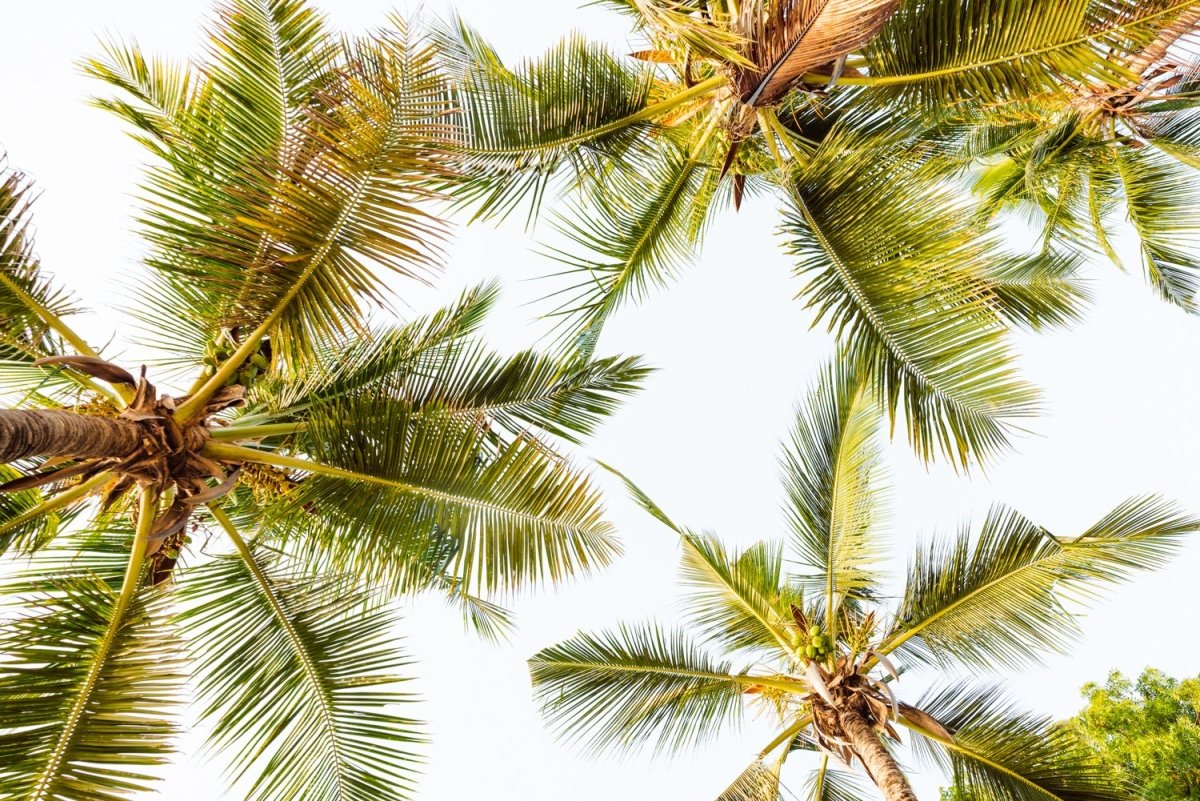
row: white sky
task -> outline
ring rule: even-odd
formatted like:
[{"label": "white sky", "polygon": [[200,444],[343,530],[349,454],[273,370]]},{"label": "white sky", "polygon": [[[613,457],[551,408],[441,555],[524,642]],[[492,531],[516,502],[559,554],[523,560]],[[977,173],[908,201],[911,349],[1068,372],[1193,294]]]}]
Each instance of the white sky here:
[{"label": "white sky", "polygon": [[[670,514],[696,527],[713,527],[731,544],[784,535],[775,460],[796,403],[829,347],[792,298],[800,287],[775,237],[775,202],[756,200],[714,225],[701,259],[668,291],[613,319],[600,350],[642,354],[662,371],[592,442],[589,453],[630,473]],[[1200,511],[1196,453],[1200,455],[1200,415],[1196,414],[1200,322],[1154,300],[1139,279],[1100,263],[1093,268],[1097,305],[1076,330],[1022,339],[1026,375],[1044,388],[1047,412],[1016,453],[970,483],[941,468],[926,472],[899,448],[895,449],[894,566],[902,571],[917,533],[947,532],[968,515],[980,516],[992,500],[1004,501],[1060,534],[1076,533],[1128,496],[1156,490]],[[402,626],[432,740],[419,798],[447,801],[489,798],[528,801],[673,798],[708,801],[716,796],[774,733],[756,720],[707,747],[673,758],[591,758],[551,740],[530,701],[525,661],[531,654],[582,629],[603,629],[623,620],[673,617],[677,548],[673,539],[604,480],[627,554],[614,568],[557,592],[540,594],[516,604],[521,629],[508,645],[491,647],[462,632],[457,616],[435,600],[414,603]],[[136,37],[148,50],[177,56],[197,52],[209,0],[46,0],[7,4],[5,44],[0,59],[0,150],[36,179],[43,193],[37,208],[39,249],[46,267],[76,289],[94,312],[83,329],[102,343],[123,323],[114,309],[129,297],[120,280],[134,273],[140,247],[129,226],[140,153],[109,117],[84,105],[93,88],[72,66],[107,32]],[[1092,610],[1075,654],[1004,677],[1023,706],[1057,716],[1071,715],[1080,705],[1078,688],[1115,668],[1134,673],[1149,663],[1177,675],[1200,672],[1200,645],[1190,635],[1200,544],[1192,544],[1170,569],[1146,576]],[[554,269],[519,225],[463,231],[438,292],[397,287],[414,310],[425,310],[488,276],[504,278],[505,302],[489,331],[498,349],[515,350],[532,344],[534,302],[546,287],[527,280]],[[573,28],[623,45],[625,20],[613,13],[552,0],[507,3],[461,0],[456,8],[509,56],[536,53]],[[215,800],[222,785],[216,765],[186,754],[162,788],[163,798]],[[391,6],[386,0],[322,0],[337,26],[353,32],[381,23]],[[938,776],[916,775],[917,794],[936,799]],[[793,758],[783,778],[802,790],[804,758]],[[912,675],[900,684],[903,697],[918,697],[926,679]],[[425,8],[441,13],[451,4],[430,1]]]}]

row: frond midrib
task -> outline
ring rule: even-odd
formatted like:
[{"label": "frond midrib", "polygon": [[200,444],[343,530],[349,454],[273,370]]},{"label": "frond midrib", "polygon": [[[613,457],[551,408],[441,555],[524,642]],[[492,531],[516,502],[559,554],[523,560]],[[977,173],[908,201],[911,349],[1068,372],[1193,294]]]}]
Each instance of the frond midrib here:
[{"label": "frond midrib", "polygon": [[[890,85],[900,83],[925,81],[1030,58],[1085,44],[1106,35],[1123,32],[1124,30],[1196,5],[1195,0],[1184,0],[1158,12],[1153,13],[1129,22],[1101,29],[1065,42],[986,60],[919,73],[887,76],[869,76],[859,80],[863,83],[872,86]],[[841,82],[849,84],[857,81],[852,78]]]},{"label": "frond midrib", "polygon": [[783,680],[779,678],[746,674],[728,674],[658,665],[652,666],[642,666],[604,662],[580,660],[546,659],[536,657],[531,660],[532,665],[615,673],[651,674],[727,682],[740,685],[762,685],[794,693],[808,693],[807,685],[797,682]]},{"label": "frond midrib", "polygon": [[209,506],[210,511],[233,541],[243,561],[247,566],[273,614],[280,623],[301,663],[305,677],[318,700],[323,727],[335,764],[336,798],[342,798],[346,765],[338,738],[338,731],[327,689],[299,633],[293,624],[282,602],[276,595],[269,578],[262,570],[249,546],[240,535],[230,518],[216,506]]},{"label": "frond midrib", "polygon": [[224,454],[238,458],[350,480],[378,485],[448,503],[497,514],[540,526],[547,526],[557,530],[574,530],[582,527],[580,523],[558,517],[551,519],[474,498],[344,469],[318,462],[314,462],[265,451],[210,440],[204,449],[212,455]]},{"label": "frond midrib", "polygon": [[84,682],[68,714],[44,769],[32,791],[28,801],[48,801],[52,785],[59,777],[59,771],[69,749],[74,742],[77,731],[100,676],[112,656],[112,649],[124,621],[126,613],[141,581],[141,568],[147,541],[154,522],[157,498],[149,489],[143,489],[140,499],[138,521],[123,582],[104,634],[94,653]]},{"label": "frond midrib", "polygon": [[811,212],[807,203],[798,191],[793,190],[791,194],[811,230],[850,291],[856,306],[866,317],[871,324],[873,330],[885,344],[889,352],[909,369],[915,377],[921,381],[945,402],[986,416],[993,410],[985,408],[980,409],[963,402],[944,388],[918,364],[896,340],[894,335],[869,301],[862,288],[829,240]]}]

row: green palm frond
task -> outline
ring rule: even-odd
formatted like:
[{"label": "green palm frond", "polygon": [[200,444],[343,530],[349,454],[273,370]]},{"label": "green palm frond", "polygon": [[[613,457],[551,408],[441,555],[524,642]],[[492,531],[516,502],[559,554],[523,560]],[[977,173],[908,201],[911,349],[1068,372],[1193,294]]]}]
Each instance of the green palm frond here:
[{"label": "green palm frond", "polygon": [[775,655],[786,649],[791,614],[788,602],[798,600],[783,588],[783,549],[780,543],[758,543],[739,553],[728,553],[715,535],[681,532],[683,547],[681,580],[687,590],[681,605],[689,620],[706,642],[720,643],[726,649],[770,650]]},{"label": "green palm frond", "polygon": [[407,661],[394,645],[395,619],[374,596],[349,577],[334,575],[315,576],[277,556],[244,544],[239,556],[223,556],[185,572],[180,581],[182,598],[189,608],[179,617],[195,655],[202,716],[212,720],[211,745],[227,758],[232,781],[254,776],[246,798],[256,801],[302,797],[314,799],[391,799],[410,795],[417,761],[412,748],[422,740],[413,721],[398,714],[397,706],[413,700],[400,686]]},{"label": "green palm frond", "polygon": [[350,337],[322,349],[321,355],[305,373],[270,386],[251,399],[254,403],[266,406],[272,415],[287,415],[287,410],[295,411],[314,401],[327,401],[375,387],[382,383],[416,371],[421,364],[449,359],[464,343],[469,336],[478,332],[499,294],[499,283],[489,282],[465,291],[454,304],[418,318],[400,327],[374,331],[369,338]]},{"label": "green palm frond", "polygon": [[577,443],[617,409],[625,397],[636,391],[650,371],[638,358],[612,357],[588,361],[526,351],[507,358],[490,352],[476,341],[459,348],[445,349],[414,364],[410,370],[392,376],[379,385],[379,390],[407,402],[416,413],[434,413],[461,416],[496,426],[512,434],[539,429]]},{"label": "green palm frond", "polygon": [[1055,724],[1049,719],[1017,711],[994,687],[972,688],[949,686],[932,692],[918,704],[920,708],[944,724],[953,734],[952,740],[941,739],[912,726],[914,748],[918,756],[953,776],[958,787],[980,801],[1115,801],[1132,797],[1129,789],[1100,760],[1095,751],[1067,726]]},{"label": "green palm frond", "polygon": [[681,563],[681,579],[690,590],[684,604],[685,611],[707,640],[717,641],[732,649],[789,649],[787,633],[791,618],[789,603],[797,600],[785,586],[783,571],[783,550],[780,544],[759,542],[740,554],[730,553],[714,535],[693,532],[676,524],[630,479],[610,466],[600,463],[603,468],[620,479],[634,500],[645,510],[679,535],[683,551]]},{"label": "green palm frond", "polygon": [[1132,57],[1197,3],[1193,0],[1068,0],[1054,4],[1032,0],[931,0],[902,4],[863,52],[869,73],[867,94],[881,101],[936,111],[963,101],[1002,101],[1046,94],[1070,95],[1077,85],[1126,85],[1133,77],[1126,67]]},{"label": "green palm frond", "polygon": [[[8,168],[6,158],[0,153],[0,357],[9,362],[27,363],[39,358],[63,353],[61,318],[77,311],[69,294],[44,274],[34,253],[30,214],[34,194],[30,182],[21,174]],[[81,354],[93,353],[76,337],[71,337],[71,343]],[[41,372],[30,367],[30,378]],[[31,381],[35,387],[39,382]]]},{"label": "green palm frond", "polygon": [[976,541],[964,530],[956,540],[919,549],[912,563],[907,586],[892,630],[879,649],[885,653],[898,649],[910,658],[946,664],[957,661],[977,666],[1022,665],[1048,651],[1061,652],[1077,633],[1076,619],[1063,603],[1085,600],[1110,585],[1126,580],[1134,571],[1154,568],[1168,561],[1182,538],[1200,523],[1162,500],[1151,497],[1128,500],[1077,538],[1057,538],[1004,506],[991,509]]},{"label": "green palm frond", "polygon": [[1200,243],[1200,224],[1196,221],[1200,208],[1200,189],[1196,185],[1194,169],[1153,148],[1146,148],[1138,151],[1118,151],[1111,162],[1124,187],[1128,218],[1139,235],[1145,270],[1150,283],[1164,299],[1190,311],[1198,311],[1196,299],[1200,286],[1200,264],[1194,254]]},{"label": "green palm frond", "polygon": [[881,452],[877,434],[877,412],[864,385],[846,367],[836,364],[826,367],[800,411],[783,464],[793,542],[800,564],[822,584],[826,615],[831,619],[845,597],[859,599],[870,593],[877,580],[873,570],[883,555],[877,529],[886,492],[879,479]]},{"label": "green palm frond", "polygon": [[894,419],[899,405],[903,408],[909,440],[921,456],[929,460],[939,451],[965,467],[973,457],[983,459],[1006,447],[1008,434],[1017,420],[1031,415],[1036,408],[1036,393],[1017,378],[994,292],[988,285],[989,274],[1014,259],[1006,254],[996,233],[981,232],[973,222],[971,203],[942,181],[930,180],[922,168],[922,153],[897,147],[897,142],[850,134],[827,137],[814,161],[795,181],[785,223],[791,253],[799,259],[798,271],[808,280],[801,296],[841,341],[846,361],[873,388]]},{"label": "green palm frond", "polygon": [[456,197],[474,206],[478,217],[503,217],[527,199],[531,204],[530,214],[535,214],[544,192],[557,175],[573,173],[576,178],[595,169],[597,159],[622,158],[642,147],[650,122],[635,117],[647,107],[654,83],[653,71],[644,65],[632,65],[603,46],[588,42],[578,35],[569,36],[538,59],[526,60],[511,69],[504,66],[496,52],[459,18],[441,26],[437,38],[455,82],[465,179],[456,189]]},{"label": "green palm frond", "polygon": [[[77,501],[60,508],[49,508],[53,497],[37,488],[16,492],[10,492],[0,495],[0,557],[11,551],[28,555],[53,539],[69,525],[79,510]],[[0,470],[0,482],[13,480],[28,473],[8,465],[1,465]],[[68,488],[63,488],[60,493],[68,492]]]},{"label": "green palm frond", "polygon": [[[310,468],[315,473],[302,481],[288,504],[291,510],[311,509],[313,513],[288,516],[299,530],[293,532],[359,576],[398,579],[392,572],[443,530],[460,543],[450,569],[467,592],[513,590],[535,580],[557,581],[606,564],[620,551],[609,526],[602,518],[601,498],[586,476],[534,438],[522,435],[509,443],[494,443],[489,432],[460,417],[428,414],[414,415],[404,403],[375,398],[348,397],[314,410],[300,444],[315,461],[332,469]],[[302,459],[282,466],[303,470],[308,466]]]},{"label": "green palm frond", "polygon": [[751,763],[717,798],[716,801],[782,801],[779,762],[769,765],[758,759]]},{"label": "green palm frond", "polygon": [[653,289],[666,285],[679,266],[693,257],[719,199],[719,171],[700,142],[689,151],[665,145],[659,157],[643,159],[634,168],[614,170],[606,175],[604,181],[556,221],[559,230],[580,253],[557,252],[555,256],[577,277],[577,283],[557,294],[564,296],[554,314],[564,318],[560,326],[583,354],[590,356],[605,320],[624,303],[643,300]]},{"label": "green palm frond", "polygon": [[665,42],[697,59],[712,59],[731,64],[750,66],[745,54],[747,43],[743,35],[733,29],[731,12],[719,4],[704,4],[683,0],[619,0],[610,4],[619,8],[623,6],[636,15],[638,29],[651,31],[657,40]]},{"label": "green palm frond", "polygon": [[382,300],[379,266],[414,276],[434,264],[443,226],[418,206],[430,195],[432,178],[446,172],[448,89],[434,62],[431,44],[407,29],[331,49],[318,16],[292,0],[243,0],[226,8],[213,35],[213,59],[205,68],[212,90],[199,96],[206,102],[186,106],[189,125],[202,113],[208,132],[215,126],[221,135],[195,135],[178,148],[158,150],[166,161],[147,175],[143,228],[153,250],[147,263],[190,286],[181,301],[212,335],[222,328],[254,329],[271,337],[285,365],[312,354],[318,343],[361,325],[361,299]]},{"label": "green palm frond", "polygon": [[[195,155],[196,151],[214,145],[210,140],[216,132],[203,126],[203,111],[213,103],[212,86],[204,74],[188,64],[176,64],[145,54],[136,44],[111,41],[102,43],[103,56],[86,59],[81,66],[85,74],[108,84],[122,93],[119,97],[93,99],[93,105],[113,114],[132,127],[132,137],[161,159],[181,161]],[[194,164],[193,169],[201,169],[201,164]]]},{"label": "green palm frond", "polygon": [[1054,252],[1023,260],[1017,259],[992,265],[986,270],[985,279],[995,299],[996,312],[1009,324],[1035,330],[1067,325],[1079,320],[1092,299],[1090,291],[1077,275],[1080,259],[1072,255]]},{"label": "green palm frond", "polygon": [[754,683],[743,673],[733,673],[731,664],[710,658],[685,636],[648,625],[620,629],[596,635],[582,634],[541,652],[529,660],[535,695],[550,725],[568,740],[582,740],[588,748],[636,750],[650,746],[663,750],[679,750],[702,740],[738,721],[743,687]]},{"label": "green palm frond", "polygon": [[822,766],[810,774],[805,788],[806,798],[812,801],[860,801],[875,797],[874,792],[856,775],[846,771],[828,769],[828,756],[822,756]]},{"label": "green palm frond", "polygon": [[179,641],[165,610],[165,597],[160,591],[142,590],[125,606],[118,599],[122,570],[128,558],[127,530],[87,534],[75,539],[85,547],[64,547],[40,553],[31,568],[6,581],[3,591],[12,612],[0,633],[0,796],[38,801],[109,801],[149,790],[174,750],[182,680],[178,655]]}]

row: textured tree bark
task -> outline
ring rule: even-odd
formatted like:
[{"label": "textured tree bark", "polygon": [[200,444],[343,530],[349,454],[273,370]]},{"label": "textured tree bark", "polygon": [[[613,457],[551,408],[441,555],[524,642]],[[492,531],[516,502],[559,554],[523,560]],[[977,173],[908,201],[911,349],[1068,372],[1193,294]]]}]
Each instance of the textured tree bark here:
[{"label": "textured tree bark", "polygon": [[917,798],[903,772],[891,754],[884,746],[871,724],[858,712],[852,709],[838,709],[840,723],[855,753],[866,767],[872,778],[888,801],[917,801]]},{"label": "textured tree bark", "polygon": [[137,450],[141,442],[141,433],[138,426],[128,421],[56,410],[20,410],[0,409],[0,464],[34,456],[88,458],[103,457],[124,458]]}]

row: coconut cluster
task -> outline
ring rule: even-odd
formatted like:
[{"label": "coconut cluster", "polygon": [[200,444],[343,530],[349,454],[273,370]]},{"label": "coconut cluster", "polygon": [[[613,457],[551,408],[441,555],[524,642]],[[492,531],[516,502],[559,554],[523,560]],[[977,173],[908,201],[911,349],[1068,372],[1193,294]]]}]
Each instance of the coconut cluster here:
[{"label": "coconut cluster", "polygon": [[808,629],[806,633],[802,635],[799,631],[793,631],[791,638],[797,657],[805,661],[821,661],[834,652],[834,640],[832,635],[823,632],[819,626],[814,625]]},{"label": "coconut cluster", "polygon": [[[206,345],[203,361],[203,374],[205,378],[212,376],[223,363],[233,357],[238,345],[233,334],[224,330],[217,338]],[[268,339],[264,339],[257,352],[253,353],[241,366],[231,381],[248,389],[253,386],[259,375],[266,372],[270,365],[270,348]]]}]

